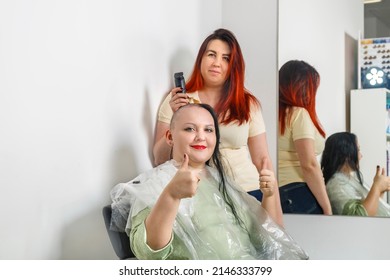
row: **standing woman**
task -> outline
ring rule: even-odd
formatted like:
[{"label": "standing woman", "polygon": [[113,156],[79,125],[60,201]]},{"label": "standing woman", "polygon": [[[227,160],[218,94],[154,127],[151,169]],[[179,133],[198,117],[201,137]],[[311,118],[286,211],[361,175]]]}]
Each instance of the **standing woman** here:
[{"label": "standing woman", "polygon": [[320,77],[317,71],[310,65],[303,61],[291,60],[284,64],[279,71],[279,110],[278,165],[280,192],[282,208],[284,213],[317,214],[322,214],[331,215],[332,212],[323,177],[317,157],[324,150],[325,133],[318,119],[315,108],[315,102],[316,94],[320,81]]},{"label": "standing woman", "polygon": [[[259,101],[244,87],[245,64],[239,43],[231,31],[224,29],[218,29],[206,38],[200,47],[191,77],[186,85],[186,94],[180,93],[181,87],[173,88],[162,104],[159,110],[153,151],[155,164],[160,164],[170,159],[171,147],[166,144],[165,137],[166,132],[169,128],[169,124],[173,114],[181,107],[189,103],[205,103],[211,105],[218,115],[221,133],[220,149],[229,174],[240,186],[261,201],[261,193],[259,189],[259,172],[264,168],[274,170],[269,156],[264,122]],[[280,207],[279,196],[275,195],[276,203],[276,207]],[[279,221],[283,220],[280,215]]]}]

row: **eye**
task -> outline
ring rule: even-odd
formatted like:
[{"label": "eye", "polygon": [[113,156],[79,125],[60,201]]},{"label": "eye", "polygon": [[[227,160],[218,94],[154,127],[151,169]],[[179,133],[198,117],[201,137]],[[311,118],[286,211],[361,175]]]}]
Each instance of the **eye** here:
[{"label": "eye", "polygon": [[184,130],[188,132],[191,132],[196,130],[192,127],[186,127]]},{"label": "eye", "polygon": [[224,56],[223,59],[228,62],[230,61],[230,57],[228,56]]},{"label": "eye", "polygon": [[209,133],[214,133],[214,129],[212,128],[206,128],[205,131]]},{"label": "eye", "polygon": [[209,57],[216,57],[216,54],[212,52],[210,52],[206,55]]}]

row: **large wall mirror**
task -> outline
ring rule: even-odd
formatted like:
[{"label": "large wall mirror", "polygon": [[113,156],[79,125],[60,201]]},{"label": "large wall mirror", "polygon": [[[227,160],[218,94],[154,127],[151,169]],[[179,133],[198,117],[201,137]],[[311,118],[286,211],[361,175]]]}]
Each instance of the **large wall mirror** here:
[{"label": "large wall mirror", "polygon": [[[359,37],[366,38],[389,37],[390,33],[390,0],[384,0],[380,3],[372,4],[364,4],[364,0],[279,0],[279,43],[278,62],[279,68],[286,62],[293,59],[303,60],[314,66],[321,76],[321,82],[317,93],[316,104],[317,115],[328,136],[334,133],[344,131],[350,131],[350,90],[358,88],[358,43]],[[370,184],[376,169],[373,165],[372,175],[366,176],[365,181]],[[370,153],[366,146],[362,151],[364,161],[364,153]]]}]

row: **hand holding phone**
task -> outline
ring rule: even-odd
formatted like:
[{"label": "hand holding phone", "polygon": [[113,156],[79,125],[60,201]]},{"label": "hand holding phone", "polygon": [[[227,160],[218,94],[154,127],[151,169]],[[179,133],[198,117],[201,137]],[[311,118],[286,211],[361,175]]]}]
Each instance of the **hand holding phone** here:
[{"label": "hand holding phone", "polygon": [[185,82],[184,75],[183,77],[183,72],[178,72],[174,74],[175,85],[176,87],[180,87],[182,89],[181,93],[186,93]]}]

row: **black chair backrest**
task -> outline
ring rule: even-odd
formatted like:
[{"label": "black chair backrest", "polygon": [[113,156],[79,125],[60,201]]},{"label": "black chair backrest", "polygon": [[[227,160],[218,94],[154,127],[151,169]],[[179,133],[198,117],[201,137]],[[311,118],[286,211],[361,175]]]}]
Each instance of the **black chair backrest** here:
[{"label": "black chair backrest", "polygon": [[115,252],[119,259],[128,259],[135,258],[135,256],[131,250],[130,244],[130,240],[126,233],[125,232],[121,232],[115,231],[110,229],[111,217],[112,212],[111,205],[106,205],[105,207],[104,205],[102,212],[104,219],[105,225],[110,241]]}]

